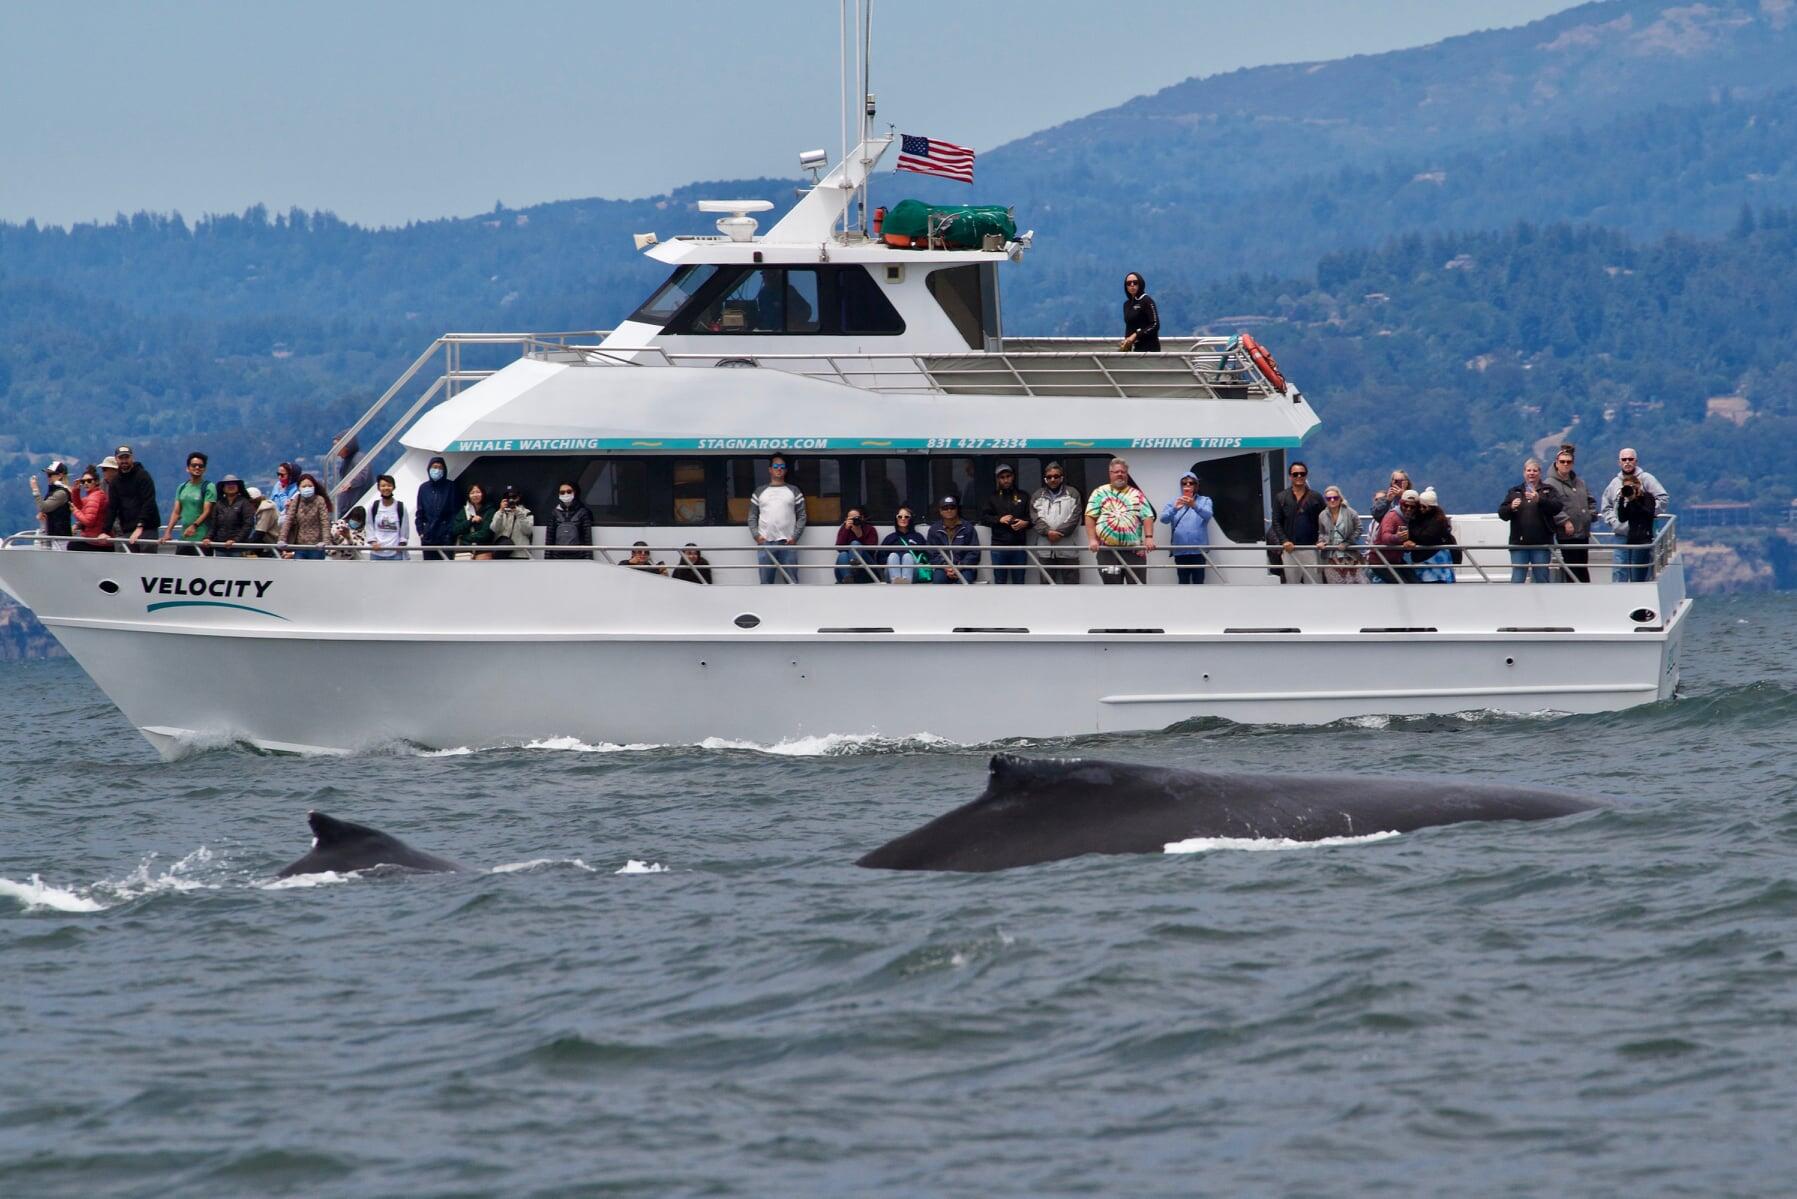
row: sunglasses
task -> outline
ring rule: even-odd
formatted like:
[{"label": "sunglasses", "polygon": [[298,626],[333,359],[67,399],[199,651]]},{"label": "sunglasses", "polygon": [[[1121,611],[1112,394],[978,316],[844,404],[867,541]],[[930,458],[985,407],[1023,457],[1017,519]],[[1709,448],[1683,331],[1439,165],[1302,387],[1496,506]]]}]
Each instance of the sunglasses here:
[{"label": "sunglasses", "polygon": [[772,464],[769,470],[783,472],[788,470],[787,466],[783,464]]},{"label": "sunglasses", "polygon": [[1289,473],[1291,478],[1303,478],[1307,477],[1307,472],[1303,471],[1293,471]]}]

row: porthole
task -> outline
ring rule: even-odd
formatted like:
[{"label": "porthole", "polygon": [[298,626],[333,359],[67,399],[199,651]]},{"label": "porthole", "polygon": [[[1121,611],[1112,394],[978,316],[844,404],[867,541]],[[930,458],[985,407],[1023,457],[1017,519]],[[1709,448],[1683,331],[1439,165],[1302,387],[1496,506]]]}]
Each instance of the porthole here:
[{"label": "porthole", "polygon": [[1651,609],[1643,607],[1633,610],[1628,617],[1633,622],[1642,624],[1651,623],[1656,619],[1656,613]]},{"label": "porthole", "polygon": [[110,595],[117,594],[120,589],[118,582],[107,580],[101,580],[98,584],[99,589],[104,593]]},{"label": "porthole", "polygon": [[738,627],[744,629],[751,629],[757,627],[761,622],[757,615],[746,613],[734,617],[734,624]]}]

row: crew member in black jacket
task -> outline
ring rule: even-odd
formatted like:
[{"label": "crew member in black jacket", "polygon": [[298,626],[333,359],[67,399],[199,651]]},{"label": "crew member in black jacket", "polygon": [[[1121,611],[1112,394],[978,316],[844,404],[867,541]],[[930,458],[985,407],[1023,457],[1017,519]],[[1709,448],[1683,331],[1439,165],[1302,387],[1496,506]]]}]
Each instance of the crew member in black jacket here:
[{"label": "crew member in black jacket", "polygon": [[1126,298],[1123,308],[1126,330],[1126,335],[1121,345],[1122,350],[1133,352],[1160,352],[1158,309],[1153,299],[1147,294],[1144,280],[1138,273],[1130,272],[1125,279]]},{"label": "crew member in black jacket", "polygon": [[1294,461],[1289,468],[1290,487],[1277,493],[1272,504],[1272,517],[1269,529],[1269,543],[1281,547],[1282,582],[1288,584],[1323,583],[1317,545],[1319,537],[1319,518],[1325,506],[1324,499],[1308,487],[1308,467],[1303,461]]},{"label": "crew member in black jacket", "polygon": [[[119,534],[126,542],[126,549],[131,552],[152,553],[156,551],[156,531],[161,527],[161,514],[158,508],[154,481],[147,469],[136,462],[131,447],[120,445],[114,455],[118,464],[117,476],[108,487],[108,508]],[[139,541],[146,532],[152,535],[146,540]]]}]

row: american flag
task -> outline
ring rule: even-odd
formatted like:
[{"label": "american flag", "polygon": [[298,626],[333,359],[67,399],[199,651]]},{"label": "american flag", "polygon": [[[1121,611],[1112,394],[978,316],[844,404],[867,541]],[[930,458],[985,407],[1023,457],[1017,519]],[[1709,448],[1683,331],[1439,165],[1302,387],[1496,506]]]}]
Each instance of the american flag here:
[{"label": "american flag", "polygon": [[940,140],[922,136],[903,134],[901,138],[901,151],[895,169],[954,179],[966,183],[972,184],[975,152],[970,149]]}]

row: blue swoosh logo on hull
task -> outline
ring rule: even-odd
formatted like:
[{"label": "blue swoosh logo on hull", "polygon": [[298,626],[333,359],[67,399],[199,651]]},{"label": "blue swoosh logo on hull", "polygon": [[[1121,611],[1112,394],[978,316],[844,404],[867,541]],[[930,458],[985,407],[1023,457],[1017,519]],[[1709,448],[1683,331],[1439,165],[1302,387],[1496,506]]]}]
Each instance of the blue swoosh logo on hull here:
[{"label": "blue swoosh logo on hull", "polygon": [[286,622],[288,618],[266,610],[246,605],[217,601],[183,600],[158,602],[146,605],[146,611],[152,613],[163,609],[204,606],[237,609],[271,617]]}]

